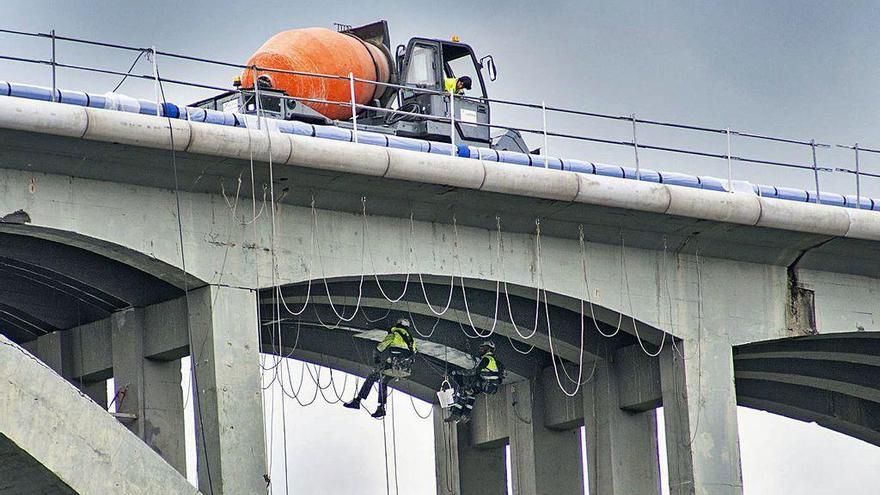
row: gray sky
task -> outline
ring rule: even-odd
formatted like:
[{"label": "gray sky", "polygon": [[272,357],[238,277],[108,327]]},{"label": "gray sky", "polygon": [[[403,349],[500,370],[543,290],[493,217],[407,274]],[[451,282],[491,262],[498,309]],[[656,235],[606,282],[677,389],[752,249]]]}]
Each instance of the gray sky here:
[{"label": "gray sky", "polygon": [[[762,2],[639,2],[624,0],[601,2],[381,2],[281,1],[235,2],[159,1],[155,2],[4,0],[2,27],[25,30],[56,30],[61,34],[143,46],[242,63],[265,39],[284,28],[330,26],[333,21],[356,25],[383,18],[389,20],[394,44],[404,43],[414,35],[444,37],[457,34],[480,54],[494,54],[500,77],[488,86],[491,96],[618,114],[638,113],[639,117],[743,130],[809,140],[879,147],[878,127],[880,76],[877,60],[879,10],[874,2]],[[806,493],[875,493],[880,483],[880,449],[821,428],[741,408],[740,425],[744,477],[747,494]],[[287,401],[290,477],[295,493],[381,493],[385,489],[381,424],[319,399],[306,409]],[[399,398],[398,456],[406,462],[400,493],[427,493],[433,485],[431,423],[416,418],[408,401]],[[645,152],[641,153],[642,166],[725,177],[725,162]],[[631,150],[550,140],[551,154],[632,166]],[[639,128],[640,142],[694,147],[724,154],[724,137]],[[770,184],[812,188],[812,174],[754,165],[734,164],[734,177]],[[630,139],[629,125],[550,115],[551,130]],[[236,71],[161,60],[164,76],[227,86]],[[133,58],[127,53],[62,46],[59,51],[60,60],[125,70]],[[809,164],[810,149],[761,144],[734,138],[732,153]],[[65,71],[59,77],[59,87],[100,92],[110,91],[119,78]],[[0,62],[0,79],[48,85],[48,69]],[[0,35],[0,54],[47,57],[46,43]],[[495,121],[540,127],[541,114],[493,108]],[[853,177],[842,174],[821,174],[822,190],[854,194]],[[852,167],[851,154],[838,150],[819,150],[821,164]],[[169,100],[186,103],[209,93],[169,87]],[[120,92],[150,98],[150,84],[128,81]],[[862,169],[880,174],[880,156],[863,155]],[[880,181],[866,179],[862,189],[880,198]],[[142,63],[137,71],[148,74],[149,67]],[[530,145],[540,146],[540,139],[529,138]],[[284,478],[276,465],[275,480]],[[291,368],[298,381],[299,364]]]}]

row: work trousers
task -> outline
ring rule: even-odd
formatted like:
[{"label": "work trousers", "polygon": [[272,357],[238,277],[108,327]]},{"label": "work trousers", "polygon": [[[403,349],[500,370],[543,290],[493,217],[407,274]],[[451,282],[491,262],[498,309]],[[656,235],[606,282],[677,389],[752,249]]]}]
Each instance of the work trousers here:
[{"label": "work trousers", "polygon": [[453,375],[453,379],[457,385],[453,403],[451,407],[451,415],[458,417],[468,417],[473,409],[476,399],[476,395],[479,390],[479,382],[480,378],[476,376],[471,376]]},{"label": "work trousers", "polygon": [[392,364],[389,360],[394,358],[405,359],[412,356],[412,352],[406,349],[390,348],[378,354],[377,361],[381,364],[366,379],[361,388],[358,394],[358,398],[362,400],[367,398],[374,384],[379,383],[379,387],[378,404],[385,405],[387,401],[387,394],[388,384],[393,378],[382,373],[391,368]]}]

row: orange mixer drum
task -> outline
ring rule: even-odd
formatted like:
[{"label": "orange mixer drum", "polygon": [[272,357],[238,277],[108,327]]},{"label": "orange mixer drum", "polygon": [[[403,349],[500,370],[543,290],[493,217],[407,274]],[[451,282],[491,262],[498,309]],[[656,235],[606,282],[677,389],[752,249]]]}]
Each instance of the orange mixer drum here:
[{"label": "orange mixer drum", "polygon": [[[247,65],[259,67],[259,77],[267,76],[271,81],[273,88],[283,90],[290,96],[340,102],[350,105],[351,97],[350,82],[346,80],[331,79],[266,71],[265,68],[348,77],[350,72],[358,79],[382,82],[388,82],[390,76],[389,59],[379,47],[351,36],[323,28],[307,28],[280,32],[269,39],[247,60]],[[355,81],[355,99],[358,104],[369,104],[386,90],[385,86]],[[313,109],[331,119],[347,119],[351,117],[351,106],[304,102]],[[253,87],[254,70],[245,70],[242,76],[242,87]]]}]

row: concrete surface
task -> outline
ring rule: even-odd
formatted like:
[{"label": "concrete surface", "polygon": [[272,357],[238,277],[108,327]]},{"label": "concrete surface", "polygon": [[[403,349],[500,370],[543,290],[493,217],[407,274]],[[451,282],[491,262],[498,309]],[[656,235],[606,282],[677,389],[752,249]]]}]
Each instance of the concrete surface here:
[{"label": "concrete surface", "polygon": [[[210,477],[215,493],[254,493],[263,490],[265,469],[257,351],[286,349],[261,331],[257,310],[272,282],[286,286],[285,301],[302,304],[303,281],[328,279],[328,294],[312,293],[320,315],[332,301],[352,307],[352,281],[374,273],[397,292],[406,274],[422,273],[428,278],[424,295],[414,281],[402,301],[420,319],[433,318],[424,296],[435,306],[445,303],[442,280],[458,280],[472,297],[467,308],[456,300],[442,321],[439,337],[473,322],[483,336],[492,326],[496,283],[507,282],[515,319],[529,331],[537,287],[547,290],[556,353],[576,369],[583,320],[586,364],[595,376],[578,398],[560,396],[547,374],[551,335],[541,318],[533,341],[517,334],[502,307],[497,337],[536,345],[535,355],[523,358],[504,346],[511,368],[527,381],[508,384],[504,394],[480,398],[467,431],[458,431],[446,473],[456,473],[462,491],[472,487],[461,461],[488,448],[493,481],[497,481],[498,449],[511,444],[516,493],[578,493],[581,473],[576,428],[585,423],[592,456],[591,483],[599,493],[654,492],[657,463],[652,418],[660,403],[666,408],[667,448],[674,493],[742,493],[735,409],[738,403],[808,420],[879,445],[877,368],[880,361],[878,304],[880,216],[870,212],[568,174],[552,176],[542,170],[493,168],[490,163],[289,136],[272,136],[276,205],[254,220],[269,175],[268,140],[256,138],[255,191],[236,185],[250,180],[246,130],[173,122],[180,192],[174,193],[167,120],[126,114],[132,123],[100,110],[0,100],[0,219],[0,279],[6,288],[0,299],[0,323],[69,381],[81,385],[100,401],[99,383],[113,376],[137,384],[136,415],[149,421],[150,393],[175,379],[159,369],[190,353],[194,357],[207,449],[199,455],[202,487]],[[295,356],[362,374],[370,367],[359,356],[373,345],[367,340],[345,352],[333,350],[349,336],[326,331],[312,324]],[[15,431],[0,432],[75,491],[90,481],[66,474],[70,464],[48,455],[34,437],[22,445]],[[428,399],[436,388],[438,378],[416,373],[398,387]],[[373,313],[389,309],[369,278],[363,305]],[[112,324],[132,310],[144,323],[141,337]],[[181,477],[140,442],[139,456],[160,462],[164,482],[175,484]],[[164,453],[174,452],[172,436],[151,440]],[[457,337],[447,345],[465,352],[470,341]],[[49,386],[69,391],[73,390],[53,373]],[[175,414],[155,419],[174,431]],[[118,424],[88,401],[100,421]],[[3,393],[0,400],[19,408],[15,394]],[[644,357],[639,342],[652,354],[665,345],[659,358]],[[88,435],[74,442],[103,442],[105,437]],[[585,233],[584,255],[578,240],[579,225]],[[147,428],[132,427],[147,440]],[[610,340],[597,333],[620,332]]]},{"label": "concrete surface", "polygon": [[[38,473],[31,478],[46,493],[75,493],[92,495],[107,494],[197,494],[197,490],[137,437],[52,370],[22,348],[0,335],[0,412],[0,420],[4,457],[13,463],[3,465],[3,471],[21,462]],[[16,482],[3,494],[34,493],[28,484],[23,490],[22,482]]]}]

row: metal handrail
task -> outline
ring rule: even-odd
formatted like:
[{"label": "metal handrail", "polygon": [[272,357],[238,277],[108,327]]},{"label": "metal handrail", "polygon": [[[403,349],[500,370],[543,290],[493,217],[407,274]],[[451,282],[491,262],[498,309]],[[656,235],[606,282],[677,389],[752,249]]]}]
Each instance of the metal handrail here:
[{"label": "metal handrail", "polygon": [[[733,161],[785,167],[813,171],[815,175],[817,196],[819,193],[818,172],[838,172],[856,175],[857,198],[861,199],[860,177],[880,178],[880,175],[861,171],[858,162],[858,152],[880,154],[880,149],[846,145],[822,143],[740,131],[638,118],[634,114],[628,116],[608,114],[524,102],[494,98],[451,95],[462,100],[492,103],[543,111],[545,126],[541,129],[487,123],[467,122],[471,125],[543,135],[546,141],[542,154],[547,164],[546,136],[612,145],[632,147],[634,151],[638,170],[638,149],[661,151]],[[54,51],[55,43],[61,41],[129,51],[144,51],[170,58],[248,70],[337,80],[352,84],[356,82],[424,94],[451,96],[446,93],[430,89],[344,76],[263,67],[241,64],[146,48],[58,35],[52,29],[51,33],[30,32],[0,28],[0,34],[52,39],[53,60],[44,60],[6,55],[0,55],[0,60],[48,65],[53,68],[53,99],[56,94],[54,68],[62,68],[123,76],[146,80],[157,80],[157,76],[134,74],[107,69],[62,63],[55,60]],[[726,154],[713,153],[690,149],[644,144],[637,141],[635,135],[636,124],[640,124],[724,135],[728,136],[728,150]],[[550,112],[626,122],[631,122],[633,126],[633,141],[623,141],[548,131],[546,124],[546,112]],[[737,156],[730,154],[729,143],[730,135],[759,140],[811,147],[813,151],[813,163],[809,165]],[[815,148],[837,148],[850,149],[856,151],[855,168],[819,166],[815,156]],[[455,122],[453,118],[431,116],[374,106],[309,98],[285,97],[298,101],[349,106],[358,109],[409,116],[420,119],[444,122]],[[220,91],[230,91],[226,88],[188,81],[162,78],[163,82],[191,87]]]}]

